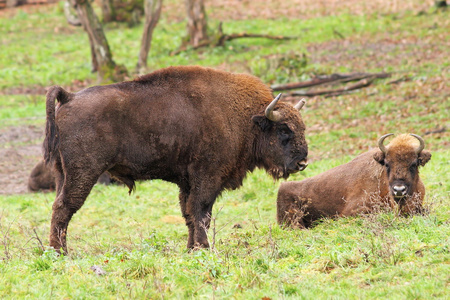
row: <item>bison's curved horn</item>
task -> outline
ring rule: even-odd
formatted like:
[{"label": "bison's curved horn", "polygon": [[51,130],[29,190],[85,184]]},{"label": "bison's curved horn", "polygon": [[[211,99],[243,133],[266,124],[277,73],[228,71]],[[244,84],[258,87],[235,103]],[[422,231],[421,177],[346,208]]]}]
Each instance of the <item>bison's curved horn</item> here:
[{"label": "bison's curved horn", "polygon": [[412,136],[418,139],[420,143],[419,150],[418,148],[417,153],[419,153],[423,150],[425,146],[425,141],[424,143],[423,137],[422,139],[419,135],[413,134],[409,134]]},{"label": "bison's curved horn", "polygon": [[302,107],[303,107],[306,102],[304,98],[300,100],[294,107],[296,109],[299,111],[300,111]]},{"label": "bison's curved horn", "polygon": [[384,142],[385,138],[389,137],[389,136],[393,135],[393,133],[389,133],[389,134],[384,135],[381,137],[380,138],[378,142],[379,149],[384,153],[386,153],[386,149],[384,145]]},{"label": "bison's curved horn", "polygon": [[274,111],[274,108],[281,97],[281,92],[267,107],[265,111],[265,116],[270,120],[274,122],[277,122],[281,120],[281,116],[279,112]]}]

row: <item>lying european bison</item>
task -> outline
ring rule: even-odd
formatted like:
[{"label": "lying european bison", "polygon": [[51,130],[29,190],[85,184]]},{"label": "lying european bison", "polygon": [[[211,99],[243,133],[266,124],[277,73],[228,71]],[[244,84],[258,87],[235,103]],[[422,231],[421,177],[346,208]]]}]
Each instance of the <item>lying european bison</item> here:
[{"label": "lying european bison", "polygon": [[266,169],[274,178],[284,178],[305,168],[308,149],[304,134],[305,128],[299,110],[305,101],[300,102],[294,107],[284,103],[278,103],[279,97],[273,100],[271,90],[257,78],[248,75],[231,73],[195,66],[184,66],[163,69],[130,81],[103,86],[94,86],[76,93],[70,93],[57,86],[51,88],[47,94],[47,119],[44,149],[46,162],[53,164],[56,172],[56,184],[57,196],[53,206],[50,237],[50,246],[66,251],[66,237],[68,224],[72,217],[82,206],[99,176],[106,171],[129,187],[130,193],[134,188],[136,180],[162,179],[177,184],[180,190],[179,199],[182,214],[185,219],[189,234],[187,248],[209,247],[206,231],[209,226],[213,204],[224,189],[235,189],[240,186],[247,173],[258,167]]},{"label": "lying european bison", "polygon": [[[51,167],[45,164],[45,161],[42,160],[33,168],[30,174],[28,181],[28,190],[34,192],[47,192],[54,191],[56,186],[55,181],[55,173]],[[98,182],[107,185],[115,181],[105,172],[99,177]]]},{"label": "lying european bison", "polygon": [[278,194],[277,205],[277,219],[278,223],[302,228],[311,226],[314,221],[324,217],[352,216],[357,214],[370,212],[381,206],[397,203],[402,214],[416,213],[420,211],[425,194],[425,188],[419,176],[418,166],[423,166],[430,160],[431,155],[428,151],[424,151],[424,142],[421,137],[413,134],[403,134],[396,137],[385,148],[384,143],[385,138],[393,134],[388,134],[381,137],[378,143],[380,149],[374,149],[358,156],[349,162],[307,179],[297,182],[286,182],[281,184]]},{"label": "lying european bison", "polygon": [[40,161],[32,170],[29,177],[28,182],[28,187],[29,191],[37,192],[38,191],[51,191],[55,190],[55,177],[51,167],[47,166],[44,161]]}]

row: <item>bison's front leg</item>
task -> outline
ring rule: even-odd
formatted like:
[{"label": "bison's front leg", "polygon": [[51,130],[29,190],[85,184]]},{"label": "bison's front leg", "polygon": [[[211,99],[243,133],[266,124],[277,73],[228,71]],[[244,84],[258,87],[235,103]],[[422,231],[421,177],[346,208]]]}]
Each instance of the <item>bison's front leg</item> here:
[{"label": "bison's front leg", "polygon": [[194,248],[209,248],[209,243],[207,233],[210,227],[210,223],[212,215],[212,208],[215,199],[209,203],[202,205],[198,213],[194,217],[194,227],[195,231],[194,236]]}]

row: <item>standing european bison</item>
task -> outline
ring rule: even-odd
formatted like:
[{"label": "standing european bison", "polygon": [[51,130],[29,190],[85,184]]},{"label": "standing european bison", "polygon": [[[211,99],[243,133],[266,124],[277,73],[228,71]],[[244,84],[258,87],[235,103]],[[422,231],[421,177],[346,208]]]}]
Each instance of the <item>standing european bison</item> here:
[{"label": "standing european bison", "polygon": [[47,92],[47,118],[44,154],[47,163],[52,163],[55,169],[57,195],[53,207],[50,237],[50,246],[66,251],[66,237],[68,224],[72,217],[82,206],[99,176],[106,171],[133,190],[136,180],[162,179],[177,184],[180,190],[179,198],[182,214],[185,219],[189,234],[187,248],[208,247],[206,231],[210,223],[210,216],[215,200],[224,189],[235,189],[239,187],[247,173],[258,167],[264,168],[275,178],[287,178],[289,174],[305,169],[308,150],[304,135],[305,127],[299,112],[303,100],[295,107],[273,100],[271,90],[257,78],[248,75],[231,73],[195,66],[187,66],[162,69],[130,81],[103,86],[94,86],[76,93],[69,93],[56,85]]},{"label": "standing european bison", "polygon": [[393,134],[388,134],[381,137],[378,142],[379,148],[364,153],[349,162],[307,179],[297,182],[290,182],[282,183],[278,192],[277,207],[277,219],[280,224],[285,224],[295,227],[310,227],[313,222],[324,217],[352,216],[361,213],[371,212],[378,207],[387,204],[398,203],[401,214],[420,212],[425,194],[425,188],[419,176],[418,166],[423,166],[430,160],[431,155],[428,151],[424,151],[424,142],[421,137],[413,134],[402,134],[393,139],[388,146],[384,146],[384,139]]}]

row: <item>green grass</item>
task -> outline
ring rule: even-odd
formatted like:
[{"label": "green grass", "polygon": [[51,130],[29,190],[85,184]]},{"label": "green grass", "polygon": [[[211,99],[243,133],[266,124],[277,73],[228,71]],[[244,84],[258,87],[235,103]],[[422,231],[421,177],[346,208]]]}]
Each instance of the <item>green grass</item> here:
[{"label": "green grass", "polygon": [[41,95],[0,95],[0,119],[1,121],[0,128],[19,124],[38,124],[42,126],[45,121],[45,97]]},{"label": "green grass", "polygon": [[[294,36],[299,39],[282,42],[263,39],[242,39],[229,42],[224,48],[210,48],[168,56],[180,45],[186,25],[162,19],[156,28],[149,58],[149,70],[180,64],[198,64],[254,74],[269,84],[309,79],[314,74],[341,72],[384,71],[395,72],[394,79],[408,75],[411,80],[390,86],[389,79],[376,81],[372,86],[348,95],[328,98],[320,97],[309,99],[302,113],[307,129],[310,165],[305,171],[291,176],[289,180],[302,180],[349,161],[356,155],[376,146],[377,138],[383,134],[413,132],[423,136],[433,159],[420,171],[427,190],[426,205],[430,211],[427,215],[401,218],[390,212],[367,216],[321,221],[311,230],[285,230],[276,225],[276,197],[279,184],[260,169],[249,175],[240,189],[223,193],[214,206],[215,223],[209,233],[210,243],[214,240],[215,249],[189,253],[186,249],[187,231],[179,209],[177,186],[162,181],[140,182],[131,196],[124,186],[95,186],[85,204],[70,222],[68,241],[70,255],[58,257],[53,250],[46,248],[55,193],[39,194],[0,195],[0,299],[92,298],[111,299],[123,298],[182,299],[188,298],[283,299],[413,299],[448,298],[450,263],[450,177],[448,172],[450,139],[448,133],[425,135],[426,131],[449,126],[448,54],[448,14],[428,12],[424,15],[406,11],[396,15],[378,15],[372,11],[362,16],[346,13],[318,18],[265,20],[225,20],[224,32],[247,32]],[[43,128],[45,117],[45,95],[25,95],[20,91],[57,84],[76,89],[84,82],[94,83],[96,75],[91,73],[87,36],[82,29],[66,26],[61,4],[35,13],[20,11],[2,18],[0,30],[0,138],[12,128],[31,125]],[[116,62],[134,71],[142,29],[112,24],[105,29]],[[6,148],[40,143],[19,138],[1,145]],[[99,265],[107,274],[99,277],[89,268]],[[217,20],[211,20],[211,28],[217,28]]]},{"label": "green grass", "polygon": [[[46,298],[50,296],[61,298],[88,297],[113,298],[117,297],[158,298],[215,297],[260,298],[300,297],[325,299],[332,295],[338,298],[412,298],[445,297],[449,268],[449,177],[440,173],[447,158],[445,154],[437,152],[421,174],[428,191],[427,203],[432,207],[430,215],[400,218],[391,213],[335,220],[325,220],[311,230],[283,230],[275,223],[274,206],[277,185],[262,170],[250,175],[240,190],[225,192],[215,205],[216,250],[188,253],[184,248],[187,236],[179,211],[176,186],[160,181],[138,183],[137,192],[127,197],[127,188],[118,186],[96,186],[85,205],[72,220],[69,234],[70,256],[57,258],[52,251],[40,252],[35,232],[45,242],[54,194],[33,194],[1,197],[3,206],[8,208],[2,212],[3,256],[8,253],[10,258],[1,263],[0,296]],[[309,177],[342,162],[331,160],[322,162],[310,170]],[[108,273],[100,278],[88,269],[94,265],[100,266]],[[242,228],[232,228],[238,222]]]}]

